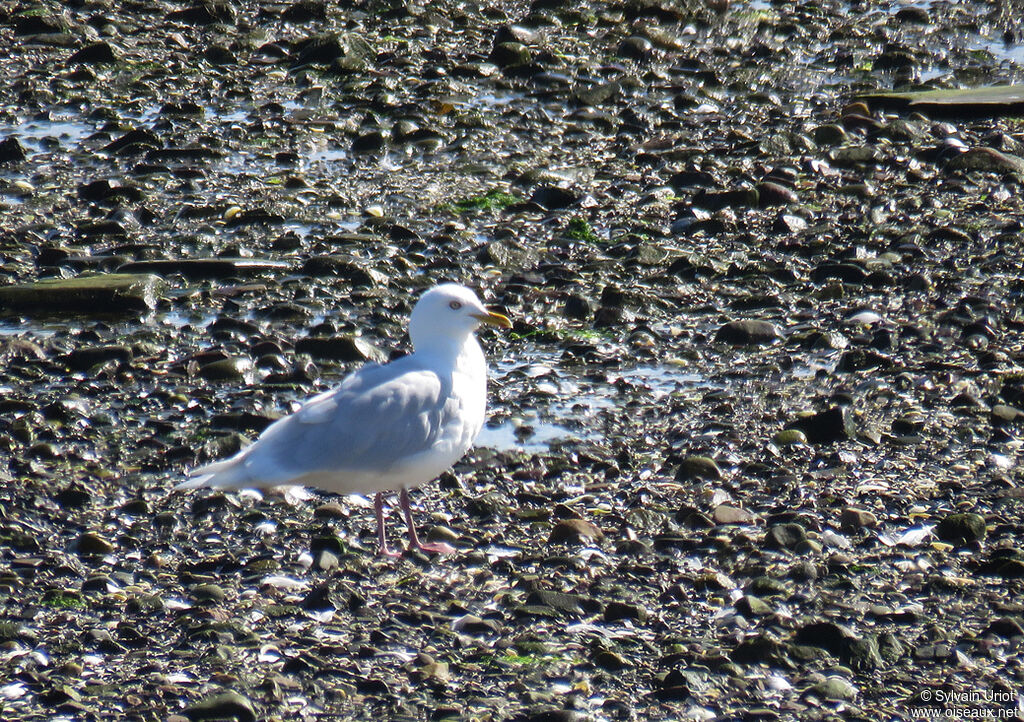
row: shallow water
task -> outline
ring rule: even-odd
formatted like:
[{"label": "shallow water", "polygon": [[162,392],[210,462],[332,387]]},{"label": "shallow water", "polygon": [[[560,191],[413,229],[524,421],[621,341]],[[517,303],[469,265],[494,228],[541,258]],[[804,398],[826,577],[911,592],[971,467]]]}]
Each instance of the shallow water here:
[{"label": "shallow water", "polygon": [[[604,378],[591,378],[577,368],[559,369],[559,353],[537,345],[528,344],[516,348],[515,362],[497,362],[491,372],[492,381],[502,396],[527,400],[511,409],[512,419],[497,413],[497,420],[485,426],[477,442],[478,446],[504,451],[538,452],[548,450],[554,442],[592,440],[600,438],[600,429],[605,428],[604,414],[621,402],[623,394],[653,402],[688,390],[721,388],[700,374],[674,364],[659,366],[643,364],[604,371]],[[502,406],[495,403],[493,392],[490,409]]]}]

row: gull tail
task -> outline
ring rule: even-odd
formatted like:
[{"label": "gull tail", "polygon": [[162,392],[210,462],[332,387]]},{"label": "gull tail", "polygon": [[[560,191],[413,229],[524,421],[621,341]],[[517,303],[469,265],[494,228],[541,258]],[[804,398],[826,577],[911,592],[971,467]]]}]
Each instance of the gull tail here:
[{"label": "gull tail", "polygon": [[190,471],[188,474],[191,478],[176,485],[175,490],[185,490],[206,487],[239,489],[259,485],[251,476],[245,464],[243,454],[228,459],[215,462]]}]

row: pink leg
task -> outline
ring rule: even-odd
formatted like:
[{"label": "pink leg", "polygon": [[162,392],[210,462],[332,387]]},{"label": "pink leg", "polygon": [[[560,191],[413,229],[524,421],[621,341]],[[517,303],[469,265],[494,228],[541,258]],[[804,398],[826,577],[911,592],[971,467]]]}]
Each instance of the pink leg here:
[{"label": "pink leg", "polygon": [[410,548],[414,548],[427,553],[449,554],[453,553],[457,550],[450,545],[444,542],[432,543],[425,543],[420,541],[417,534],[413,520],[411,508],[408,493],[406,489],[402,488],[400,492],[400,504],[404,514],[408,528]]},{"label": "pink leg", "polygon": [[377,524],[378,548],[378,554],[389,556],[401,556],[401,554],[393,551],[388,548],[386,541],[383,510],[383,503],[384,501],[382,492],[378,492],[375,496],[374,502]]}]

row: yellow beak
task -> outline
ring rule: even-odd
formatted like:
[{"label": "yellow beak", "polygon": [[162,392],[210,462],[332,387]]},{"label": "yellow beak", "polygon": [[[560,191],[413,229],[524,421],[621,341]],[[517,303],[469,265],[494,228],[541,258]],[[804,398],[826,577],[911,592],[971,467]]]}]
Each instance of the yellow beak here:
[{"label": "yellow beak", "polygon": [[481,323],[489,325],[508,329],[512,328],[512,324],[509,318],[502,314],[490,311],[485,314],[473,314],[473,317],[480,321]]}]

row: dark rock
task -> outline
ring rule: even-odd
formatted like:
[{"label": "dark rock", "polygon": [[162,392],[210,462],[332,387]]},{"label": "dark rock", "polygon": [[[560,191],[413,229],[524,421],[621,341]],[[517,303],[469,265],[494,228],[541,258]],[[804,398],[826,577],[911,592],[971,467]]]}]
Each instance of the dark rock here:
[{"label": "dark rock", "polygon": [[758,194],[758,206],[765,207],[776,205],[784,205],[797,203],[799,200],[795,192],[784,186],[774,182],[767,181],[756,184],[755,189]]},{"label": "dark rock", "polygon": [[803,526],[795,523],[784,523],[782,524],[775,524],[769,527],[766,533],[765,544],[768,548],[787,550],[795,549],[800,543],[807,539],[806,531]]},{"label": "dark rock", "polygon": [[746,189],[719,191],[700,191],[693,197],[693,204],[699,208],[704,208],[710,210],[719,210],[724,208],[743,207],[757,207],[760,203],[758,190],[752,188]]},{"label": "dark rock", "polygon": [[834,406],[828,409],[789,423],[786,427],[802,430],[811,444],[828,444],[854,438],[856,431],[856,427],[853,415],[848,406]]},{"label": "dark rock", "polygon": [[363,37],[354,33],[337,34],[330,33],[311,36],[300,41],[292,48],[296,65],[328,65],[335,69],[357,70],[365,67],[366,59],[373,55],[373,49]]},{"label": "dark rock", "polygon": [[207,697],[195,704],[186,708],[182,713],[193,722],[208,722],[228,720],[234,720],[234,722],[256,722],[257,716],[252,704],[248,698],[234,691],[227,691]]},{"label": "dark rock", "polygon": [[1007,639],[1016,639],[1024,637],[1024,628],[1020,618],[1004,616],[994,620],[990,623],[982,633],[982,635],[992,635]]},{"label": "dark rock", "polygon": [[873,513],[869,511],[853,507],[847,507],[842,510],[840,519],[841,527],[845,530],[851,531],[868,528],[869,529],[877,527],[877,519]]},{"label": "dark rock", "polygon": [[0,287],[0,313],[85,315],[136,313],[153,309],[165,286],[164,282],[156,276],[147,274],[115,273],[84,276],[68,279],[55,278],[31,283]]},{"label": "dark rock", "polygon": [[68,59],[68,63],[97,64],[114,63],[120,60],[119,54],[112,45],[106,42],[97,42],[85,46],[76,51]]},{"label": "dark rock", "polygon": [[731,321],[721,326],[716,332],[715,341],[738,345],[766,345],[774,343],[782,339],[782,335],[777,326],[768,321],[753,319]]},{"label": "dark rock", "polygon": [[144,152],[151,149],[160,148],[162,144],[159,138],[153,131],[146,129],[135,129],[127,132],[102,148],[105,152],[123,155]]},{"label": "dark rock", "polygon": [[925,7],[911,6],[902,8],[896,12],[895,17],[898,21],[905,23],[925,25],[929,24],[931,21],[928,11]]},{"label": "dark rock", "polygon": [[512,718],[513,722],[593,722],[593,718],[588,715],[574,710],[545,708],[527,712],[514,718]]},{"label": "dark rock", "polygon": [[115,550],[115,545],[93,532],[86,532],[79,536],[75,546],[78,553],[85,556],[109,554]]},{"label": "dark rock", "polygon": [[24,148],[16,138],[9,137],[0,142],[0,164],[7,163],[15,163],[23,161],[27,159],[27,155]]},{"label": "dark rock", "polygon": [[654,47],[649,39],[639,36],[631,36],[622,41],[618,47],[617,54],[621,57],[640,62],[644,62],[650,60],[654,52]]},{"label": "dark rock", "polygon": [[735,608],[738,613],[746,617],[751,617],[766,616],[773,613],[772,607],[758,597],[748,594],[740,598],[735,604]]},{"label": "dark rock", "polygon": [[593,305],[590,300],[581,296],[571,295],[566,298],[565,305],[565,315],[569,318],[581,321],[589,320],[593,314]]},{"label": "dark rock", "polygon": [[213,65],[231,65],[237,63],[237,58],[234,52],[226,46],[218,44],[210,45],[205,51],[203,55],[206,60]]},{"label": "dark rock", "polygon": [[302,273],[313,276],[337,276],[349,282],[351,286],[358,288],[370,288],[386,281],[386,277],[380,272],[362,265],[345,256],[331,255],[311,256],[303,265],[301,269]]},{"label": "dark rock", "polygon": [[136,261],[124,264],[117,269],[117,273],[143,273],[161,276],[179,275],[192,279],[207,279],[244,277],[263,274],[272,271],[282,271],[290,268],[291,264],[285,261],[251,258],[192,258],[188,259],[166,259],[143,261]]},{"label": "dark rock", "polygon": [[982,540],[986,534],[986,523],[983,516],[973,513],[958,513],[946,516],[938,524],[935,529],[935,533],[938,538],[958,546],[962,546],[972,542]]},{"label": "dark rock", "polygon": [[530,201],[547,210],[557,210],[566,208],[575,205],[579,199],[578,195],[572,191],[568,189],[555,186],[543,186],[536,189],[531,196]]},{"label": "dark rock", "polygon": [[210,602],[219,603],[225,601],[226,595],[222,587],[216,584],[209,583],[207,584],[200,584],[192,588],[191,595],[197,602]]},{"label": "dark rock", "polygon": [[379,363],[387,362],[387,355],[375,346],[359,336],[309,336],[298,340],[295,344],[295,353],[307,354],[314,358],[321,359],[328,359],[341,362],[360,362],[371,361]]},{"label": "dark rock", "polygon": [[779,641],[763,633],[743,640],[729,655],[730,659],[737,664],[761,664],[790,668],[794,665],[789,658],[787,648]]},{"label": "dark rock", "polygon": [[233,25],[235,21],[235,11],[233,5],[225,0],[208,0],[182,9],[170,12],[166,18],[172,21],[196,25],[208,25],[218,23]]},{"label": "dark rock", "polygon": [[710,480],[718,480],[722,478],[722,473],[716,462],[712,458],[703,456],[688,456],[681,461],[676,473],[676,480],[684,480],[696,478]]},{"label": "dark rock", "polygon": [[69,369],[77,371],[85,371],[108,361],[115,361],[119,363],[128,363],[132,360],[134,355],[131,348],[120,344],[113,344],[104,346],[95,346],[76,349],[67,354],[63,359]]},{"label": "dark rock", "polygon": [[549,544],[569,543],[574,544],[586,544],[603,541],[604,537],[602,530],[594,524],[583,519],[563,519],[558,521],[552,529],[548,539]]},{"label": "dark rock", "polygon": [[520,43],[514,42],[496,43],[488,57],[488,61],[502,68],[518,65],[522,65],[531,61],[532,57],[530,50]]},{"label": "dark rock", "polygon": [[583,616],[601,611],[601,604],[593,598],[581,595],[539,589],[535,589],[528,596],[526,600],[527,605],[543,606],[576,616]]},{"label": "dark rock", "polygon": [[281,14],[282,21],[296,23],[306,23],[314,21],[327,21],[327,3],[320,0],[301,0],[288,5]]},{"label": "dark rock", "polygon": [[352,152],[359,153],[376,152],[384,149],[388,142],[388,136],[382,131],[371,131],[358,135],[353,141],[351,146]]},{"label": "dark rock", "polygon": [[130,201],[141,201],[142,193],[137,186],[104,179],[78,185],[78,196],[84,200],[93,201],[123,200]]},{"label": "dark rock", "polygon": [[1024,174],[1024,158],[986,147],[971,149],[957,156],[948,162],[946,166],[948,170],[979,171],[1000,174]]},{"label": "dark rock", "polygon": [[811,272],[811,278],[814,282],[819,283],[831,279],[837,279],[849,284],[862,284],[866,281],[868,274],[863,268],[855,264],[849,263],[826,263],[818,266]]},{"label": "dark rock", "polygon": [[252,362],[249,358],[232,356],[203,364],[198,368],[197,375],[209,381],[220,381],[233,382],[244,381],[247,374],[251,372],[253,368]]},{"label": "dark rock", "polygon": [[600,668],[611,672],[615,672],[630,668],[633,664],[623,656],[613,651],[607,650],[599,650],[594,655],[592,659],[594,665]]},{"label": "dark rock", "polygon": [[648,613],[647,609],[640,605],[617,601],[611,601],[605,606],[603,618],[605,622],[613,622],[623,620],[629,620],[642,624],[646,622],[648,617]]},{"label": "dark rock", "polygon": [[19,14],[14,17],[14,33],[19,36],[34,35],[58,35],[68,33],[71,28],[68,18],[63,14],[45,13],[29,13]]}]

